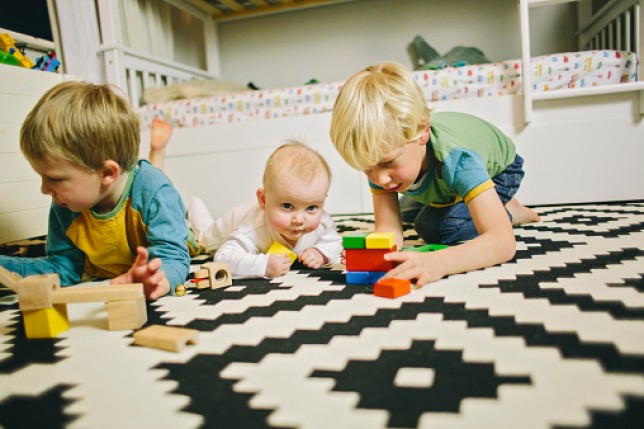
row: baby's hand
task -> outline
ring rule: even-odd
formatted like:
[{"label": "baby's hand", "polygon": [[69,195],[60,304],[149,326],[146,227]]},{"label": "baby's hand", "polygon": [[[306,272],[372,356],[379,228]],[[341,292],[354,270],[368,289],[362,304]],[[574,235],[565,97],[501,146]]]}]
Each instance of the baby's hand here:
[{"label": "baby's hand", "polygon": [[396,278],[403,279],[416,279],[417,286],[422,286],[428,283],[441,279],[445,274],[442,268],[444,264],[441,260],[442,255],[439,255],[440,252],[430,252],[426,253],[418,252],[392,252],[384,255],[385,260],[396,262],[400,264],[388,272],[382,279]]},{"label": "baby's hand", "polygon": [[288,255],[284,254],[268,254],[269,258],[267,266],[265,275],[269,278],[273,278],[280,277],[288,273],[291,265],[291,261]]},{"label": "baby's hand", "polygon": [[327,263],[328,259],[316,248],[310,247],[301,252],[298,256],[298,260],[302,263],[307,267],[313,269],[317,269],[321,267]]},{"label": "baby's hand", "polygon": [[161,259],[156,258],[148,262],[149,255],[147,249],[143,247],[138,247],[136,260],[130,269],[122,275],[112,279],[111,284],[143,283],[145,294],[149,300],[155,300],[167,294],[170,290],[170,286],[169,282],[165,276],[165,272],[161,270],[162,263]]}]

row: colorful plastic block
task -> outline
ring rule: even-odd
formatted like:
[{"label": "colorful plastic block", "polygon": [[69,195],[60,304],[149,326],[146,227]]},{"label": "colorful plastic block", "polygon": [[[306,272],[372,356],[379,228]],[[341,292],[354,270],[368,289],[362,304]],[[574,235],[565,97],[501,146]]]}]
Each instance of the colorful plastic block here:
[{"label": "colorful plastic block", "polygon": [[370,272],[366,271],[346,271],[346,284],[372,284],[370,280]]},{"label": "colorful plastic block", "polygon": [[435,251],[447,248],[449,247],[448,245],[440,244],[426,244],[426,245],[411,247],[403,248],[402,251],[403,251],[426,252]]},{"label": "colorful plastic block", "polygon": [[392,232],[372,232],[366,237],[365,242],[367,249],[392,249],[396,245],[395,234]]},{"label": "colorful plastic block", "polygon": [[377,283],[380,279],[382,277],[386,274],[386,272],[378,271],[373,271],[369,273],[369,284],[373,284]]},{"label": "colorful plastic block", "polygon": [[388,271],[395,266],[394,262],[385,260],[384,255],[391,252],[391,249],[345,249],[345,262],[347,271]]},{"label": "colorful plastic block", "polygon": [[61,333],[69,329],[70,325],[67,313],[67,308],[65,304],[57,304],[52,307],[36,310],[22,311],[26,338],[30,339],[41,338],[55,338]]},{"label": "colorful plastic block", "polygon": [[410,280],[406,279],[396,279],[394,278],[392,279],[381,280],[374,284],[374,295],[381,297],[395,298],[411,293],[411,284]]},{"label": "colorful plastic block", "polygon": [[295,253],[277,241],[274,241],[266,253],[269,254],[286,254],[291,259],[291,263],[292,263],[296,260],[297,256]]},{"label": "colorful plastic block", "polygon": [[342,240],[344,250],[345,249],[366,249],[365,240],[369,233],[363,232],[353,232],[349,233],[343,235]]}]

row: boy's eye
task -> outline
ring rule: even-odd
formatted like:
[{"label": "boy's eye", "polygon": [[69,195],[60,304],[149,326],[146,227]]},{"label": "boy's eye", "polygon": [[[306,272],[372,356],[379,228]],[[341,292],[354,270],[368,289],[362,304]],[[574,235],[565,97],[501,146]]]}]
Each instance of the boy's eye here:
[{"label": "boy's eye", "polygon": [[308,206],[307,209],[308,212],[314,212],[318,210],[318,206],[312,205],[313,206]]},{"label": "boy's eye", "polygon": [[290,203],[283,203],[282,206],[284,209],[292,209],[293,207],[294,206]]}]

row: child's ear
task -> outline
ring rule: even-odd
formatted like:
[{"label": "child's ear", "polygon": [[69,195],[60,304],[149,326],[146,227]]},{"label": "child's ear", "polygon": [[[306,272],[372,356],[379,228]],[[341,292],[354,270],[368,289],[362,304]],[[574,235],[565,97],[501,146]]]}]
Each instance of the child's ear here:
[{"label": "child's ear", "polygon": [[265,190],[262,188],[258,188],[256,192],[257,200],[261,209],[264,210],[265,208]]},{"label": "child's ear", "polygon": [[116,181],[120,177],[121,171],[120,165],[116,161],[112,160],[107,160],[99,171],[99,173],[101,176],[101,181],[104,186],[110,185]]},{"label": "child's ear", "polygon": [[426,121],[424,121],[425,130],[422,136],[420,141],[421,145],[423,145],[427,144],[429,140],[430,128],[429,118],[426,118]]}]

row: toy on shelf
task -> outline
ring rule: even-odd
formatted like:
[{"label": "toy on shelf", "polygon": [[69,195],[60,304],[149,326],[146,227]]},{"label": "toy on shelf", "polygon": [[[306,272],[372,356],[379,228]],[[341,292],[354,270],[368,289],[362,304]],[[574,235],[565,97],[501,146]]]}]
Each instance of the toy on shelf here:
[{"label": "toy on shelf", "polygon": [[199,340],[198,336],[199,330],[177,327],[160,325],[152,325],[134,332],[133,336],[134,340],[134,344],[142,346],[176,352],[180,352],[187,344],[198,344]]},{"label": "toy on shelf", "polygon": [[56,57],[55,52],[51,51],[46,54],[36,59],[36,64],[32,68],[36,70],[39,70],[51,72],[56,72],[61,63]]},{"label": "toy on shelf", "polygon": [[207,288],[214,289],[218,289],[232,285],[232,276],[229,264],[224,262],[209,262],[202,265],[201,268],[194,273],[193,278],[187,281],[182,285],[178,285],[175,290],[175,296],[182,296],[186,294],[188,288],[194,287],[198,289],[203,289]]},{"label": "toy on shelf", "polygon": [[141,283],[133,284],[98,286],[77,286],[61,288],[58,274],[48,274],[23,277],[0,266],[0,282],[18,294],[19,307],[23,315],[26,338],[54,338],[59,334],[69,329],[70,325],[67,314],[67,304],[85,302],[106,302],[108,314],[108,330],[127,330],[140,328],[147,320],[147,311],[143,287]]},{"label": "toy on shelf", "polygon": [[16,66],[20,66],[20,64],[17,58],[13,55],[8,52],[5,51],[0,49],[0,63],[5,64]]},{"label": "toy on shelf", "polygon": [[33,68],[34,64],[29,58],[24,55],[20,51],[16,46],[15,42],[11,36],[7,33],[2,33],[0,36],[0,48],[6,52],[14,56],[18,61],[21,66],[27,68]]}]

